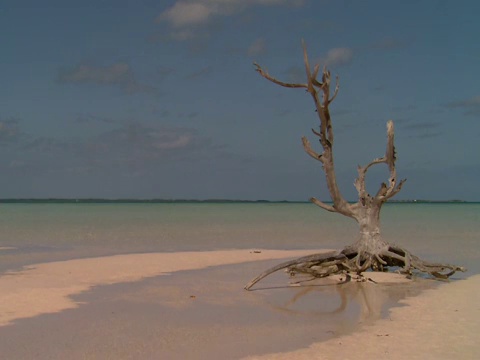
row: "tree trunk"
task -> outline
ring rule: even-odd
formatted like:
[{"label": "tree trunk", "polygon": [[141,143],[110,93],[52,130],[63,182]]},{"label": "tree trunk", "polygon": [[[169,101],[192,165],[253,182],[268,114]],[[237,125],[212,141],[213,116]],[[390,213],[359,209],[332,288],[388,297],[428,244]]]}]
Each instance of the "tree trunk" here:
[{"label": "tree trunk", "polygon": [[357,219],[359,226],[360,233],[359,238],[353,246],[357,248],[359,251],[370,254],[374,254],[379,253],[389,245],[382,239],[380,231],[380,212],[381,206],[364,207]]}]

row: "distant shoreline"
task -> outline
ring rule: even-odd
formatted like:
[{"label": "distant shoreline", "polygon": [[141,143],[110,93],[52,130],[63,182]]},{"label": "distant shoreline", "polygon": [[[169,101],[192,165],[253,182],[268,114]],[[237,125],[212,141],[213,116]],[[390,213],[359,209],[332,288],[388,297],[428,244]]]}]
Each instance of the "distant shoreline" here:
[{"label": "distant shoreline", "polygon": [[[77,199],[65,198],[9,198],[5,199],[0,199],[0,204],[12,204],[16,203],[39,204],[46,204],[50,203],[55,204],[77,204],[97,204],[122,203],[126,204],[133,203],[142,203],[146,204],[153,203],[168,203],[166,204],[175,203],[217,203],[221,204],[238,203],[265,204],[306,204],[310,201],[293,201],[281,200],[277,201],[273,200],[245,200],[223,199],[207,199],[203,200],[193,199],[114,199],[92,198],[81,198]],[[396,200],[387,202],[393,204],[471,204],[480,203],[477,201],[450,200]]]}]

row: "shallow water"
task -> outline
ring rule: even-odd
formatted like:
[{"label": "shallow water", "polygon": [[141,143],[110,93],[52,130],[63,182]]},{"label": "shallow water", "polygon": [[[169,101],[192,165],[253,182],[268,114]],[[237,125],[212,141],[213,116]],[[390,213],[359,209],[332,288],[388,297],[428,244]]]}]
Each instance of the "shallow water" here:
[{"label": "shallow water", "polygon": [[[339,215],[326,212],[309,203],[232,203],[106,204],[51,204],[0,204],[0,247],[12,247],[0,251],[0,271],[28,264],[55,260],[124,253],[161,252],[242,248],[294,249],[341,248],[357,238],[357,226],[353,220]],[[386,240],[400,245],[420,256],[433,261],[450,262],[468,266],[471,273],[479,273],[480,245],[480,204],[451,203],[447,204],[394,204],[385,204],[382,213],[382,231]]]}]

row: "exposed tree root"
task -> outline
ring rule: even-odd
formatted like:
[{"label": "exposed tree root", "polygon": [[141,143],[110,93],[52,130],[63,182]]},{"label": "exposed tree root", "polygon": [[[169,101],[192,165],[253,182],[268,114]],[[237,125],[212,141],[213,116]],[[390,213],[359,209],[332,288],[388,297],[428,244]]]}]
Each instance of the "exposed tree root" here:
[{"label": "exposed tree root", "polygon": [[315,278],[322,278],[337,274],[348,274],[352,273],[359,274],[369,269],[376,271],[388,271],[388,267],[395,267],[400,268],[400,272],[410,277],[415,271],[429,274],[437,279],[447,279],[457,271],[465,272],[466,268],[448,264],[432,263],[421,259],[406,250],[396,246],[388,245],[377,252],[371,253],[357,249],[354,244],[340,251],[336,251],[305,256],[279,264],[265,271],[249,282],[244,288],[248,290],[259,281],[273,273],[279,270],[285,269],[292,276],[298,273],[308,274]]}]

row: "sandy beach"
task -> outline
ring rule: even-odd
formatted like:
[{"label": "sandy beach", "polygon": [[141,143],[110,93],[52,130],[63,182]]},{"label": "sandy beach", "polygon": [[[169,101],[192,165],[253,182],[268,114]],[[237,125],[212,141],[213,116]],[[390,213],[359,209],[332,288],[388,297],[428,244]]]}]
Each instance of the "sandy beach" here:
[{"label": "sandy beach", "polygon": [[[376,285],[372,282],[340,285],[286,287],[288,280],[282,273],[271,283],[259,284],[257,291],[243,291],[244,284],[268,265],[283,259],[311,254],[313,250],[289,251],[263,250],[226,250],[221,251],[133,254],[52,262],[33,265],[0,276],[0,345],[3,359],[128,359],[132,358],[151,359],[158,358],[199,359],[203,358],[234,359],[366,359],[375,356],[387,356],[392,359],[473,359],[480,350],[476,337],[480,329],[480,276],[446,283],[418,294],[423,286],[406,282],[402,276],[395,274],[373,274]],[[404,306],[395,307],[384,313],[398,298]],[[432,282],[426,282],[426,288],[432,288]]]}]

